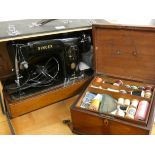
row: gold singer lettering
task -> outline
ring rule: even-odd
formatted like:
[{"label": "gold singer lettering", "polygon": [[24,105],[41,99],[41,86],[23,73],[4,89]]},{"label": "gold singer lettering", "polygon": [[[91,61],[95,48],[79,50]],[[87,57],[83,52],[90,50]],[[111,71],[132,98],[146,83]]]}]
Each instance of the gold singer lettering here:
[{"label": "gold singer lettering", "polygon": [[51,45],[45,45],[43,46],[38,47],[38,51],[45,50],[46,50],[54,47]]}]

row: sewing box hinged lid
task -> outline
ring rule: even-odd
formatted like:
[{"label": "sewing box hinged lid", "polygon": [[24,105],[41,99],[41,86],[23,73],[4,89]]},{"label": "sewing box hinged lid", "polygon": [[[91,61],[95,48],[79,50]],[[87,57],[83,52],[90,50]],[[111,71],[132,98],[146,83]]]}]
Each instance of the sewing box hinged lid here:
[{"label": "sewing box hinged lid", "polygon": [[117,77],[132,80],[144,82],[154,83],[155,85],[155,27],[138,27],[132,26],[112,25],[93,25],[93,34],[94,56],[94,61],[95,69],[97,74],[102,74],[114,77]]}]

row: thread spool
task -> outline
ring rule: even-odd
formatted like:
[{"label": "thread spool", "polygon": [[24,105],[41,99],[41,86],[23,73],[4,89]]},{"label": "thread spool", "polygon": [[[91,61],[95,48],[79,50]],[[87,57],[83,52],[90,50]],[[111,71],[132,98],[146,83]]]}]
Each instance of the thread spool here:
[{"label": "thread spool", "polygon": [[137,108],[139,101],[137,99],[133,99],[131,102],[131,106],[135,108]]},{"label": "thread spool", "polygon": [[136,108],[132,107],[129,107],[127,110],[126,116],[125,117],[132,119],[134,119],[135,113],[136,115]]},{"label": "thread spool", "polygon": [[141,96],[142,97],[144,97],[145,93],[144,89],[143,91],[142,89]]},{"label": "thread spool", "polygon": [[120,105],[124,105],[124,98],[118,98],[118,104]]},{"label": "thread spool", "polygon": [[123,82],[120,80],[118,80],[114,83],[112,84],[115,86],[119,86],[123,85]]},{"label": "thread spool", "polygon": [[138,89],[141,90],[145,90],[145,87],[141,86],[139,86]]},{"label": "thread spool", "polygon": [[153,87],[151,86],[146,86],[145,88],[146,92],[147,90],[152,91]]},{"label": "thread spool", "polygon": [[129,106],[130,104],[130,100],[129,99],[125,99],[124,102],[124,103],[125,106]]},{"label": "thread spool", "polygon": [[103,79],[99,77],[96,77],[93,82],[93,85],[99,87],[97,86],[101,86],[101,84],[103,81]]},{"label": "thread spool", "polygon": [[123,110],[119,109],[118,109],[116,113],[116,115],[123,117],[125,116],[125,112]]},{"label": "thread spool", "polygon": [[139,96],[141,96],[141,91],[132,91],[132,95]]},{"label": "thread spool", "polygon": [[137,111],[135,117],[136,120],[145,120],[147,112],[149,106],[149,102],[144,100],[140,102],[139,103],[139,107],[138,105]]},{"label": "thread spool", "polygon": [[147,98],[151,98],[152,93],[151,92],[150,90],[146,90],[144,94],[144,97]]},{"label": "thread spool", "polygon": [[131,94],[132,95],[144,97],[145,93],[145,91],[143,90],[136,90],[134,91],[128,91],[127,94]]}]

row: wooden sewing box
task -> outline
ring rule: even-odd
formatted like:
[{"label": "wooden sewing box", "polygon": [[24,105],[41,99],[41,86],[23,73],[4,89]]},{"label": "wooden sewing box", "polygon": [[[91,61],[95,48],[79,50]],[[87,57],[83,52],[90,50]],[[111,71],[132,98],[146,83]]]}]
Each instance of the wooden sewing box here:
[{"label": "wooden sewing box", "polygon": [[[117,80],[122,80],[124,84],[139,86],[150,86],[154,87],[155,82],[155,27],[126,26],[120,25],[101,25],[97,24],[93,26],[92,30],[93,36],[94,58],[95,74],[93,79],[85,90],[71,107],[72,131],[77,134],[98,134],[109,135],[118,134],[116,135],[125,134],[141,134],[150,134],[154,120],[155,99],[154,94],[154,89],[153,87],[152,94],[150,99],[138,96],[128,94],[124,94],[117,92],[113,92],[103,89],[102,88],[109,88],[118,90],[123,89],[128,90],[124,86],[120,86],[120,87],[109,84],[104,83],[101,88],[91,87],[96,77],[102,78],[113,83]],[[107,94],[117,99],[121,97],[122,98],[145,100],[149,101],[149,108],[148,108],[145,120],[136,120],[118,116],[91,110],[82,108],[80,106],[84,97],[87,91],[88,92],[99,94]]]}]

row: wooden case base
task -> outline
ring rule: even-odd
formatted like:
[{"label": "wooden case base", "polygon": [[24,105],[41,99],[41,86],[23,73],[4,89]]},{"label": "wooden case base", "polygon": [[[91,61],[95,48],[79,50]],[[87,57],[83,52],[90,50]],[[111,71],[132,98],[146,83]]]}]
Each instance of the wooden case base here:
[{"label": "wooden case base", "polygon": [[5,98],[7,109],[9,112],[11,118],[19,116],[32,111],[46,106],[54,103],[68,98],[77,94],[78,93],[88,85],[88,82],[90,82],[90,78],[85,78],[87,79],[79,80],[79,81],[64,87],[61,87],[50,91],[44,92],[46,93],[41,93],[37,95],[32,95],[32,96],[25,99],[22,99],[18,101],[11,101],[8,95],[5,92]]}]

